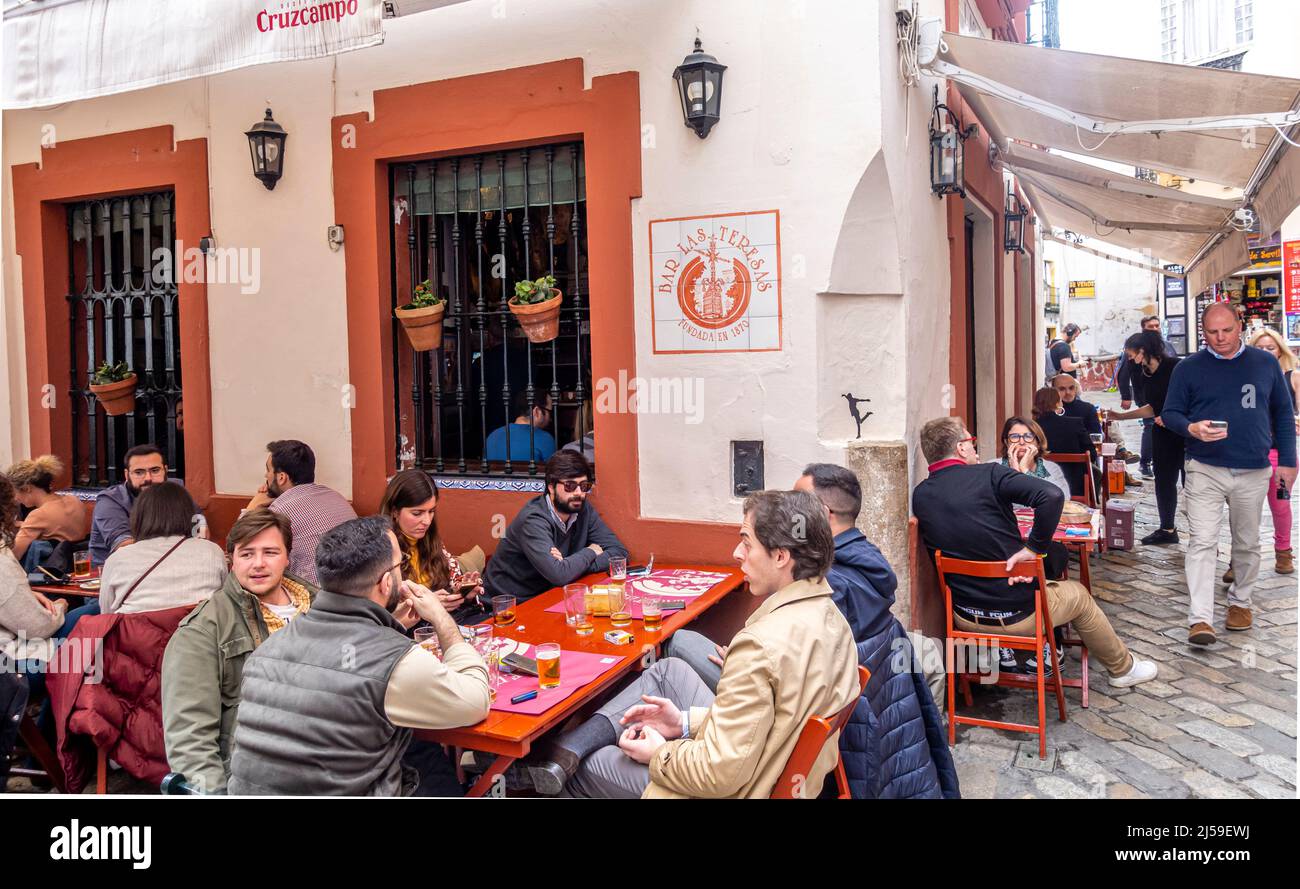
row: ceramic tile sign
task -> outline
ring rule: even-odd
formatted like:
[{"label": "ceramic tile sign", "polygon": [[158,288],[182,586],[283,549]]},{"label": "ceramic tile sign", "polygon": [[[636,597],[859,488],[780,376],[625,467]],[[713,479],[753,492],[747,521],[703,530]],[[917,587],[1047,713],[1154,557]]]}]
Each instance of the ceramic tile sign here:
[{"label": "ceramic tile sign", "polygon": [[779,210],[770,210],[656,220],[650,222],[653,352],[659,354],[777,351],[782,349]]}]

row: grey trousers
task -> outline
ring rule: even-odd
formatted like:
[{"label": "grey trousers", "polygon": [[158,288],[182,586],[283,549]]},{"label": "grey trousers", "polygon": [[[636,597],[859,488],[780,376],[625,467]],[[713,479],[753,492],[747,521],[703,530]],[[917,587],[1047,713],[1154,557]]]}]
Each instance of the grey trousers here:
[{"label": "grey trousers", "polygon": [[[686,662],[676,658],[663,658],[644,671],[642,675],[597,711],[597,715],[609,720],[617,734],[622,734],[624,728],[619,721],[627,709],[641,702],[642,694],[665,698],[684,711],[692,707],[710,707],[716,697]],[[635,762],[616,745],[609,745],[584,758],[573,778],[566,785],[564,795],[572,797],[615,799],[639,798],[650,782],[648,766]]]},{"label": "grey trousers", "polygon": [[1190,530],[1185,559],[1185,567],[1190,603],[1188,623],[1192,625],[1202,622],[1212,625],[1220,532],[1226,502],[1231,536],[1231,564],[1236,580],[1228,592],[1228,605],[1250,608],[1260,565],[1260,525],[1272,472],[1271,467],[1252,470],[1237,470],[1214,466],[1189,458],[1186,462],[1184,493]]}]

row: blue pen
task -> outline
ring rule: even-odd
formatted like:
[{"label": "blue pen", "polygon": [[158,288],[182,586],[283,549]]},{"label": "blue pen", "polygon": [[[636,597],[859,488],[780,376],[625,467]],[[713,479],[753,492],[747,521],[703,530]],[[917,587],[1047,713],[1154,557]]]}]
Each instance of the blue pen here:
[{"label": "blue pen", "polygon": [[510,699],[512,704],[518,704],[536,698],[538,694],[538,690],[535,689],[515,696]]}]

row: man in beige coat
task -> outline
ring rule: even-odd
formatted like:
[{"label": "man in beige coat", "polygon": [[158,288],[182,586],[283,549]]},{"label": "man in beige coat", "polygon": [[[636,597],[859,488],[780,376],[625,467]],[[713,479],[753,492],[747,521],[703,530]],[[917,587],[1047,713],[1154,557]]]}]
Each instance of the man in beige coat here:
[{"label": "man in beige coat", "polygon": [[[552,744],[547,758],[529,769],[538,791],[592,797],[769,798],[809,717],[834,715],[858,697],[857,660],[851,629],[834,603],[825,576],[833,558],[833,540],[822,503],[806,492],[763,491],[746,499],[740,543],[735,552],[753,595],[766,598],[729,645],[715,696],[686,662],[670,657],[656,663],[582,726],[565,733]],[[837,738],[831,738],[795,793],[815,798],[837,758]]]}]

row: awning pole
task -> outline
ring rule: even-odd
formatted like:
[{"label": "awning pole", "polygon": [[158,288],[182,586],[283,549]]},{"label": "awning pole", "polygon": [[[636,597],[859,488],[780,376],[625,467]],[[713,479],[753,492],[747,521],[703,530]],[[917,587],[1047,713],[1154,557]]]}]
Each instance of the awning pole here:
[{"label": "awning pole", "polygon": [[1168,272],[1162,267],[1120,257],[1079,244],[1057,236],[1051,233],[1044,233],[1042,236],[1044,240],[1050,240],[1091,254],[1106,260],[1115,262],[1158,273],[1170,277],[1182,279],[1186,279],[1186,274]]}]

